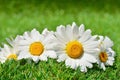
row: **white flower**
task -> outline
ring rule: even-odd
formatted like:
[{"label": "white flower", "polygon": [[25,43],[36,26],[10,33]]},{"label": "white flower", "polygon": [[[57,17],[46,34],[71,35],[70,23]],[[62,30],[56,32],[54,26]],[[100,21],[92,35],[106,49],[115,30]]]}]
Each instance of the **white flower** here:
[{"label": "white flower", "polygon": [[52,38],[54,38],[54,37],[51,32],[50,33],[47,29],[43,30],[43,33],[41,34],[35,29],[34,29],[30,32],[25,32],[23,36],[23,39],[19,41],[19,47],[21,60],[23,58],[32,58],[34,62],[38,62],[40,60],[47,61],[47,57],[54,58],[58,57],[57,56],[54,50],[51,49],[52,45],[55,45],[51,43],[53,42]]},{"label": "white flower", "polygon": [[[6,44],[4,44],[4,48],[0,48],[0,62],[3,63],[7,60],[9,59],[13,59],[18,60],[20,59],[18,48],[17,44],[18,40],[19,40],[23,37],[18,36],[14,39],[16,40],[13,40],[7,39],[9,44],[11,45],[9,46]],[[10,48],[10,46],[11,46],[11,47]]]},{"label": "white flower", "polygon": [[74,22],[71,27],[71,25],[67,25],[65,28],[63,25],[61,25],[57,27],[57,32],[56,30],[55,34],[56,38],[58,39],[53,41],[59,44],[55,47],[55,51],[57,52],[58,56],[58,60],[57,60],[58,62],[65,61],[66,66],[75,69],[79,67],[82,72],[87,72],[87,67],[91,68],[93,67],[92,63],[95,63],[97,61],[95,57],[94,58],[95,54],[100,50],[96,47],[98,46],[98,41],[96,41],[96,37],[98,36],[92,36],[91,34],[91,30],[89,30],[89,29],[85,31],[84,29],[84,25],[83,24],[78,28],[76,24]]},{"label": "white flower", "polygon": [[113,46],[113,42],[107,37],[104,38],[103,36],[99,36],[99,41],[98,39],[100,51],[98,54],[98,59],[97,57],[98,61],[97,62],[100,68],[102,68],[103,70],[107,69],[105,67],[105,65],[109,65],[112,66],[114,61],[115,52],[113,51],[111,47]]}]

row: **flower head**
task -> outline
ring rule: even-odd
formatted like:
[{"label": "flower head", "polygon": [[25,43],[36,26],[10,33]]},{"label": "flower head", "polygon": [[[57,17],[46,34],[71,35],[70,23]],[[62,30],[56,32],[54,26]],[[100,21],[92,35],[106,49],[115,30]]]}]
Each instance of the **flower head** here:
[{"label": "flower head", "polygon": [[99,60],[97,62],[101,69],[102,68],[103,70],[107,69],[105,67],[105,65],[109,65],[112,66],[114,61],[115,52],[113,51],[111,47],[113,46],[113,42],[107,37],[104,38],[103,36],[99,36],[99,41],[98,39],[99,45],[100,52],[99,52],[97,57],[99,57],[97,59]]},{"label": "flower head", "polygon": [[34,29],[30,32],[25,32],[23,36],[23,39],[19,41],[19,46],[20,54],[21,58],[30,58],[34,60],[32,61],[39,62],[37,61],[42,60],[47,61],[47,57],[54,58],[56,58],[57,57],[55,52],[53,52],[55,51],[51,49],[52,45],[51,41],[52,43],[52,38],[54,38],[53,34],[46,29],[42,31],[44,32],[41,34],[35,29]]},{"label": "flower head", "polygon": [[6,44],[3,45],[4,47],[0,49],[0,59],[1,63],[3,63],[7,60],[11,59],[18,60],[20,59],[19,52],[18,48],[17,43],[22,37],[21,36],[17,36],[14,40],[12,39],[13,40],[7,39],[7,40],[10,45],[10,46]]},{"label": "flower head", "polygon": [[66,27],[62,25],[61,25],[57,27],[57,32],[56,30],[55,35],[57,39],[55,42],[58,44],[55,48],[55,52],[56,51],[58,56],[58,60],[57,60],[58,62],[65,61],[66,66],[70,67],[74,69],[78,68],[79,67],[82,72],[87,72],[87,68],[86,67],[92,68],[92,63],[95,63],[96,62],[96,58],[93,56],[100,50],[96,47],[98,46],[98,42],[96,41],[96,37],[98,36],[92,36],[91,34],[91,30],[89,30],[89,29],[85,31],[84,26],[83,24],[78,27],[77,26],[74,22],[71,27],[71,25],[67,25]]}]

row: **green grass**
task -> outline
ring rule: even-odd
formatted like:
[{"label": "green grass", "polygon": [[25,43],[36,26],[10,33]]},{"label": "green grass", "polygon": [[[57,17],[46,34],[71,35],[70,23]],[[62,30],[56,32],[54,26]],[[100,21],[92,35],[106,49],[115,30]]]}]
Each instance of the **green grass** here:
[{"label": "green grass", "polygon": [[31,61],[27,60],[16,61],[12,60],[0,65],[0,76],[1,80],[21,80],[25,79],[30,80],[41,80],[39,79],[47,80],[45,79],[54,80],[52,79],[66,80],[70,79],[75,80],[86,80],[84,79],[91,80],[119,80],[120,74],[120,44],[119,46],[120,40],[120,13],[120,6],[120,2],[119,0],[115,2],[116,1],[109,0],[103,1],[91,0],[89,3],[89,0],[85,0],[79,1],[75,0],[74,3],[72,0],[68,1],[68,0],[64,1],[64,0],[58,2],[54,0],[43,1],[25,0],[1,0],[0,3],[0,45],[2,46],[3,43],[6,43],[6,38],[13,37],[14,37],[19,34],[23,34],[23,32],[33,30],[31,29],[35,28],[41,32],[46,26],[49,30],[54,30],[55,32],[56,27],[61,24],[65,25],[68,24],[72,24],[73,21],[77,23],[77,25],[84,24],[85,24],[87,30],[89,28],[93,31],[92,34],[97,34],[101,35],[108,36],[114,41],[114,44],[113,49],[114,49],[116,53],[115,62],[113,66],[111,67],[107,67],[106,71],[99,69],[96,64],[93,69],[88,69],[88,73],[83,73],[78,70],[80,69],[74,70],[65,67],[64,62],[60,63],[57,63],[56,60],[50,59],[46,62],[42,61],[38,63],[37,64]]}]

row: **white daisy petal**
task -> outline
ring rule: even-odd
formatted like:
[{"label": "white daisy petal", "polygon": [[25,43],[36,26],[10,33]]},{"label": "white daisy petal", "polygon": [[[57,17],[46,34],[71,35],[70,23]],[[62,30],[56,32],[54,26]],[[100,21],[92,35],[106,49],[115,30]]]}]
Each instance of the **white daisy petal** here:
[{"label": "white daisy petal", "polygon": [[69,40],[73,40],[73,34],[72,29],[70,25],[67,25],[66,28],[66,38],[67,36]]},{"label": "white daisy petal", "polygon": [[[0,62],[3,63],[5,62],[7,58],[1,55],[0,56]],[[2,53],[1,52],[1,54],[2,54]]]},{"label": "white daisy petal", "polygon": [[20,53],[18,58],[21,59],[22,59],[25,58],[23,59],[30,58],[31,55],[26,51],[21,51],[21,53]]},{"label": "white daisy petal", "polygon": [[45,47],[44,45],[45,49],[50,50],[52,49],[57,50],[55,49],[56,47],[55,46],[59,45],[55,43],[51,43],[50,45],[45,45]]},{"label": "white daisy petal", "polygon": [[65,62],[66,66],[67,66],[73,69],[76,69],[76,64],[74,60],[75,59],[72,59],[68,58],[68,60],[67,58]]},{"label": "white daisy petal", "polygon": [[[105,52],[108,52],[108,55],[111,56],[115,57],[114,56],[116,55],[115,50],[114,52],[111,48],[109,48],[105,50],[107,51]],[[110,54],[111,55],[109,55],[109,54]]]},{"label": "white daisy petal", "polygon": [[108,57],[108,60],[114,60],[114,57]]},{"label": "white daisy petal", "polygon": [[92,49],[90,48],[94,48],[98,47],[98,42],[96,41],[92,41],[90,42],[85,43],[87,42],[83,43],[82,43],[84,47],[88,49],[88,48]]},{"label": "white daisy petal", "polygon": [[85,56],[81,57],[85,59],[89,62],[95,63],[97,61],[95,57],[91,55],[86,53],[86,54],[83,55]]},{"label": "white daisy petal", "polygon": [[84,31],[84,25],[82,23],[79,28],[79,33],[80,37],[83,35]]},{"label": "white daisy petal", "polygon": [[81,66],[81,72],[87,72],[87,68],[85,66]]},{"label": "white daisy petal", "polygon": [[83,36],[78,40],[81,41],[83,43],[84,42],[90,38],[91,38],[91,30],[86,30],[83,34]]},{"label": "white daisy petal", "polygon": [[[98,46],[99,42],[96,40],[97,36],[97,35],[94,36],[93,35],[90,39],[83,43],[81,44],[87,45],[92,44],[92,46],[96,46],[94,47]],[[93,44],[98,44],[96,45]],[[88,47],[89,47],[89,46],[88,45]]]},{"label": "white daisy petal", "polygon": [[24,45],[29,45],[31,43],[28,41],[24,40],[20,40],[19,43],[21,46]]},{"label": "white daisy petal", "polygon": [[35,29],[34,28],[31,32],[31,38],[37,41],[39,41],[42,37],[39,32]]},{"label": "white daisy petal", "polygon": [[18,48],[20,51],[25,49],[29,49],[29,47],[27,46],[18,46]]},{"label": "white daisy petal", "polygon": [[30,37],[30,33],[28,32],[24,32],[23,36],[24,38],[24,39],[28,40],[32,39]]},{"label": "white daisy petal", "polygon": [[104,63],[101,63],[101,67],[105,72],[106,69]]},{"label": "white daisy petal", "polygon": [[97,55],[98,52],[99,54],[100,50],[98,49],[87,49],[83,51],[86,53],[92,54],[96,55],[95,54]]},{"label": "white daisy petal", "polygon": [[113,65],[113,61],[107,60],[106,65],[108,65],[112,66]]},{"label": "white daisy petal", "polygon": [[6,58],[5,57],[7,56],[3,56],[1,52],[0,55],[1,53],[0,58],[1,60],[5,60]]},{"label": "white daisy petal", "polygon": [[83,65],[89,68],[92,68],[93,66],[90,62],[84,61]]},{"label": "white daisy petal", "polygon": [[76,24],[73,22],[72,26],[73,30],[73,35],[74,39],[78,39],[79,37],[79,30]]},{"label": "white daisy petal", "polygon": [[[8,45],[4,44],[4,48],[7,53],[10,54],[11,53],[10,48]],[[6,53],[5,52],[5,54],[6,54]]]},{"label": "white daisy petal", "polygon": [[58,40],[54,37],[56,36],[50,35],[46,37],[43,42],[45,44],[49,44],[55,42],[53,41],[57,41]]},{"label": "white daisy petal", "polygon": [[58,62],[62,62],[62,61],[66,60],[67,56],[65,53],[63,53],[59,55],[57,60]]},{"label": "white daisy petal", "polygon": [[52,50],[48,50],[50,51],[45,51],[44,54],[45,55],[48,57],[53,58],[57,58],[56,52]]},{"label": "white daisy petal", "polygon": [[37,56],[32,56],[32,58],[34,62],[38,63],[39,59],[39,57]]},{"label": "white daisy petal", "polygon": [[[37,36],[38,31],[34,28],[30,33],[30,35],[33,39],[35,37],[33,36]],[[34,35],[35,33],[36,35]]]},{"label": "white daisy petal", "polygon": [[49,32],[47,28],[45,28],[42,32],[42,33],[45,37],[46,34],[47,36]]},{"label": "white daisy petal", "polygon": [[47,61],[47,57],[45,55],[41,55],[40,57],[39,55],[39,59],[43,61]]},{"label": "white daisy petal", "polygon": [[54,34],[54,32],[53,31],[49,31],[46,27],[42,32],[42,34],[44,37],[49,36]]},{"label": "white daisy petal", "polygon": [[91,41],[96,40],[97,42],[97,37],[99,36],[95,35],[91,37],[89,41]]},{"label": "white daisy petal", "polygon": [[105,43],[106,48],[108,48],[113,46],[113,42],[106,36],[104,40],[104,45]]},{"label": "white daisy petal", "polygon": [[65,42],[67,41],[67,38],[63,38],[63,35],[66,35],[65,28],[64,26],[60,25],[60,27],[57,27],[57,33],[55,33],[55,35],[60,37],[58,38]]},{"label": "white daisy petal", "polygon": [[5,63],[6,60],[1,60],[0,59],[1,63]]},{"label": "white daisy petal", "polygon": [[99,42],[101,42],[105,39],[104,38],[103,36],[99,36]]}]

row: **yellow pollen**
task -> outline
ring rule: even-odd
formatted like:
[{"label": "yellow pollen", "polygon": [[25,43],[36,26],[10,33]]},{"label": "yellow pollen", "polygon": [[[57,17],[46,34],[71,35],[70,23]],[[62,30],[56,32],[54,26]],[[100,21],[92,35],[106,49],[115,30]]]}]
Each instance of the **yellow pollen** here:
[{"label": "yellow pollen", "polygon": [[108,58],[108,56],[106,52],[101,52],[99,56],[99,57],[101,61],[102,62],[106,62]]},{"label": "yellow pollen", "polygon": [[41,55],[43,53],[44,49],[44,46],[40,43],[42,42],[35,42],[31,44],[29,50],[32,55],[37,56]]},{"label": "yellow pollen", "polygon": [[83,50],[82,44],[80,42],[76,41],[70,41],[72,42],[68,42],[66,46],[66,52],[68,55],[70,57],[75,59],[81,57],[82,56],[84,51]]},{"label": "yellow pollen", "polygon": [[6,58],[8,59],[12,59],[17,60],[17,55],[15,54],[11,54]]}]

